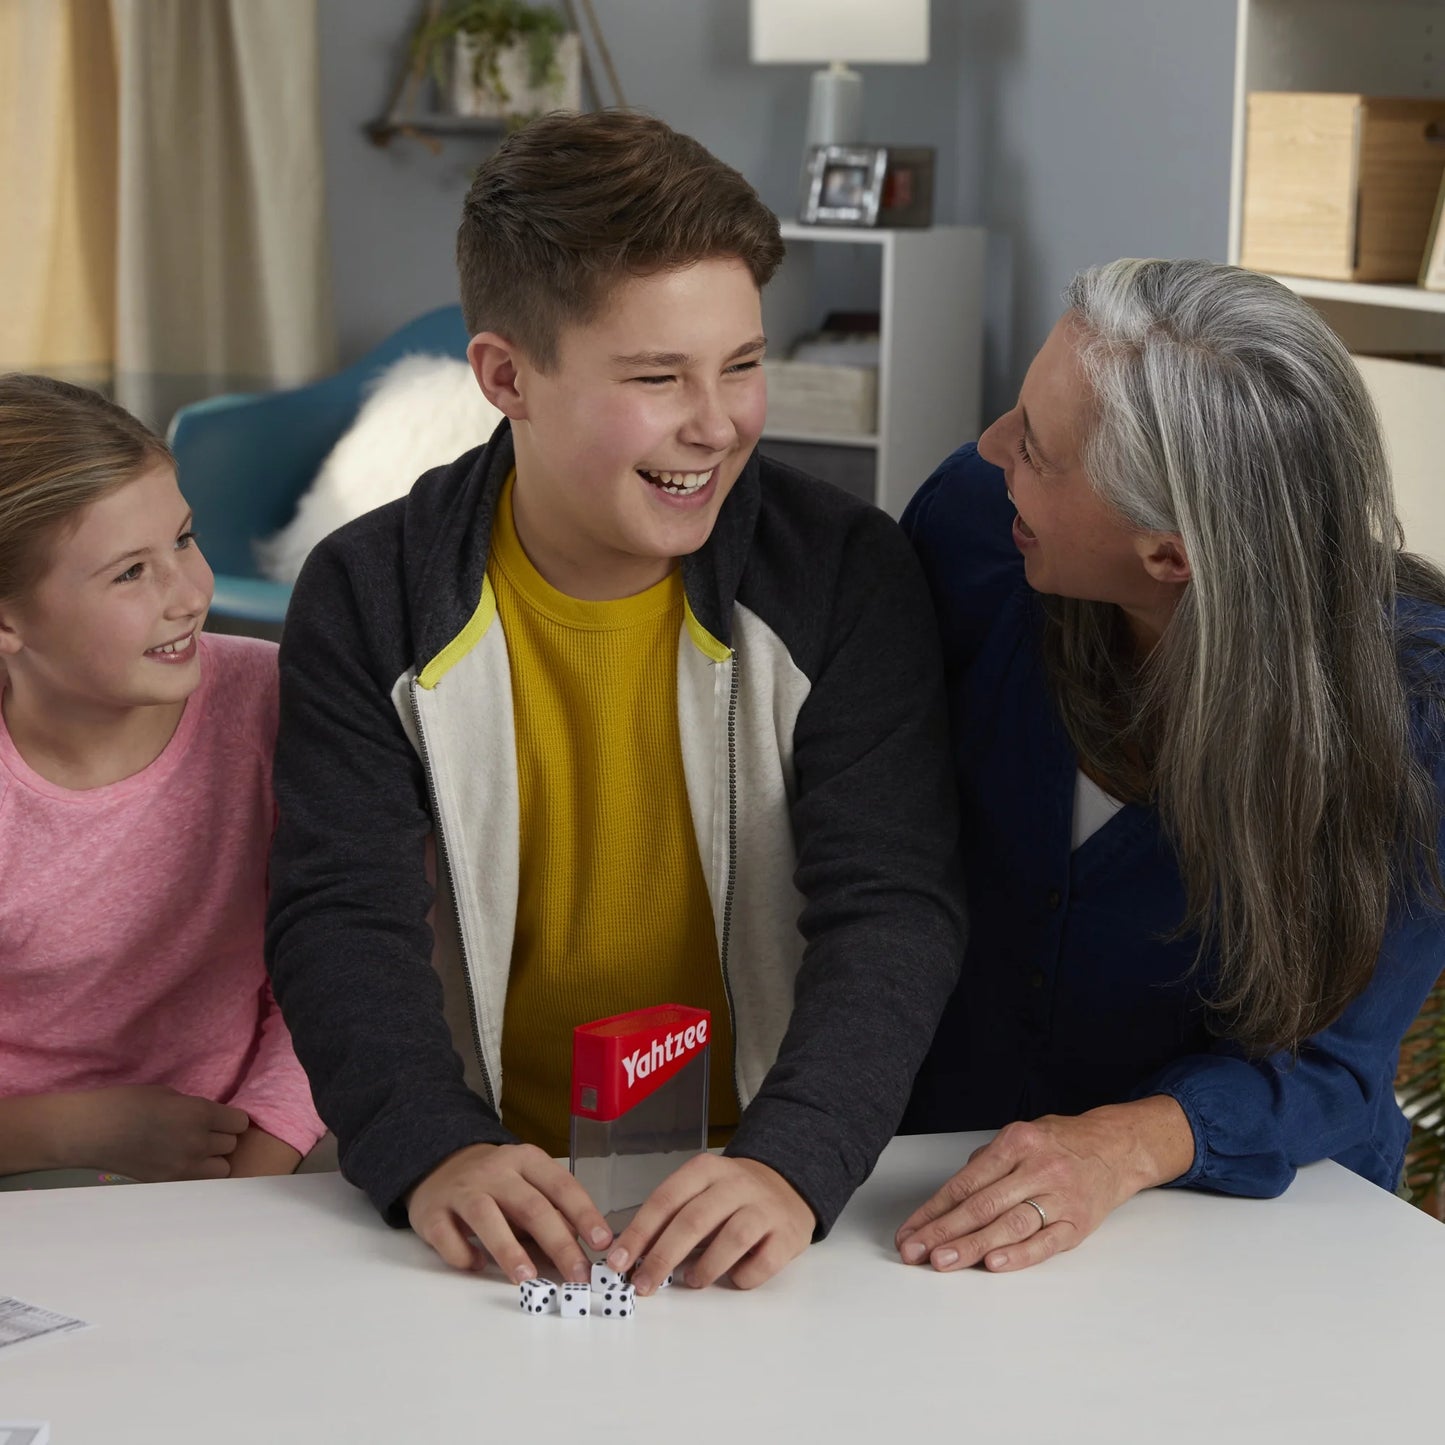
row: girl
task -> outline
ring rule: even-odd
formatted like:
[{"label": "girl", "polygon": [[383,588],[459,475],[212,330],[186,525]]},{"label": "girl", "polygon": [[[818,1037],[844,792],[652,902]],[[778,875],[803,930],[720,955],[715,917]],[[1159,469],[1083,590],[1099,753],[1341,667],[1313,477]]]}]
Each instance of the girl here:
[{"label": "girl", "polygon": [[1445,963],[1439,844],[1445,765],[1440,699],[1445,686],[1445,576],[1402,551],[1377,420],[1350,356],[1313,310],[1272,279],[1210,263],[1124,260],[1079,275],[1066,312],[1029,370],[1016,407],[940,467],[904,518],[934,586],[948,658],[972,926],[962,980],[916,1083],[905,1129],[1006,1128],[903,1224],[897,1241],[906,1262],[1013,1269],[1074,1246],[1139,1188],[1170,1182],[1260,1198],[1282,1193],[1301,1164],[1330,1157],[1388,1190],[1397,1187],[1409,1130],[1392,1093],[1399,1042]]},{"label": "girl", "polygon": [[201,634],[213,587],[165,444],[124,411],[89,391],[37,376],[0,377],[0,844],[0,1175],[84,1169],[143,1181],[290,1172],[323,1131],[268,986],[261,957],[267,852],[274,819],[269,776],[278,689],[274,644]]}]

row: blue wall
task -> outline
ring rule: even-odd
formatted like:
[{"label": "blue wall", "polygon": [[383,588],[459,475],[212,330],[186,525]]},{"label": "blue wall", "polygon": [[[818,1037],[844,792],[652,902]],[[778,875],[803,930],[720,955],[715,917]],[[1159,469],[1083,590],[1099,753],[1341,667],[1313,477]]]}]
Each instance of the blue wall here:
[{"label": "blue wall", "polygon": [[[984,224],[991,233],[984,413],[1008,407],[1024,371],[1059,311],[1059,296],[1076,268],[1123,254],[1194,255],[1223,259],[1226,247],[1235,0],[932,0],[931,61],[924,67],[865,67],[865,129],[872,140],[936,145],[939,153],[937,220]],[[414,314],[454,298],[452,239],[470,172],[488,151],[485,141],[449,140],[438,158],[407,139],[377,150],[362,127],[383,109],[415,10],[410,0],[319,0],[334,289],[343,358],[351,359]],[[692,134],[746,174],[780,215],[794,215],[809,66],[755,66],[748,61],[747,0],[593,0],[627,98]]]}]

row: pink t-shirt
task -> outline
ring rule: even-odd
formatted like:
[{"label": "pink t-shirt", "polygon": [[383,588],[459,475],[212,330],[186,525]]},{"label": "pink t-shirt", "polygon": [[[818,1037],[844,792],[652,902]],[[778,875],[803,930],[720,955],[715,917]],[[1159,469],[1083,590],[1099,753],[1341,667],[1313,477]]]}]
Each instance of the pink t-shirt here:
[{"label": "pink t-shirt", "polygon": [[0,717],[0,1077],[0,1096],[69,1092],[132,1084],[159,1084],[243,1109],[259,1127],[305,1154],[324,1131],[266,978],[262,953],[268,850],[275,822],[270,763],[277,725],[277,665],[275,644],[247,638],[202,634],[199,682],[166,749],[146,769],[115,784],[77,792],[40,778],[20,757]]}]

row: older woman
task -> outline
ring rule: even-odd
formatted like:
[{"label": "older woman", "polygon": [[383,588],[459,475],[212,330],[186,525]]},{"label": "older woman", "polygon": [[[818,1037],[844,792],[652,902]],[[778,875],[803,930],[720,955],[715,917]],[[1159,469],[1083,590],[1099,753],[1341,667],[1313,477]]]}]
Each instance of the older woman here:
[{"label": "older woman", "polygon": [[964,975],[917,1081],[904,1128],[914,1131],[1004,1127],[900,1227],[896,1243],[907,1263],[1013,1270],[1074,1246],[1139,1189],[1168,1182],[1260,1198],[1282,1193],[1300,1164],[1331,1157],[1388,1190],[1397,1187],[1408,1130],[1391,1091],[1400,1039],[1445,963],[1440,873],[1441,790],[1445,785],[1445,574],[1402,552],[1377,421],[1348,353],[1309,307],[1269,278],[1203,262],[1123,260],[1080,274],[1011,411],[938,468],[904,518],[932,582],[947,650],[973,924]]}]

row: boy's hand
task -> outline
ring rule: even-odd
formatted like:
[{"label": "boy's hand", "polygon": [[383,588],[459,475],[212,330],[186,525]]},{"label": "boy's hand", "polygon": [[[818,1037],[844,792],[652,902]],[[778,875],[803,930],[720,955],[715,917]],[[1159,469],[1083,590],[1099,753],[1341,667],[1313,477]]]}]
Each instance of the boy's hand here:
[{"label": "boy's hand", "polygon": [[600,1250],[612,1242],[612,1232],[584,1189],[567,1170],[536,1146],[477,1144],[453,1154],[414,1188],[407,1203],[410,1225],[449,1265],[462,1270],[477,1268],[479,1261],[468,1236],[474,1236],[482,1249],[514,1283],[536,1276],[537,1271],[516,1233],[530,1236],[559,1270],[561,1281],[587,1281],[591,1267],[578,1242],[579,1233]]},{"label": "boy's hand", "polygon": [[72,1146],[78,1164],[114,1171],[143,1182],[224,1178],[230,1173],[229,1156],[236,1147],[238,1135],[247,1129],[250,1120],[244,1111],[157,1085],[141,1085],[91,1091],[70,1095]]},{"label": "boy's hand", "polygon": [[253,1124],[242,1134],[229,1158],[229,1170],[231,1178],[287,1175],[294,1172],[302,1157],[298,1150]]},{"label": "boy's hand", "polygon": [[641,1297],[649,1294],[705,1241],[708,1246],[687,1271],[685,1282],[694,1288],[703,1288],[727,1274],[738,1288],[747,1289],[762,1284],[808,1246],[817,1223],[812,1210],[780,1174],[764,1164],[750,1159],[701,1154],[682,1166],[650,1194],[607,1257],[607,1265],[620,1273],[640,1257],[631,1279]]}]

